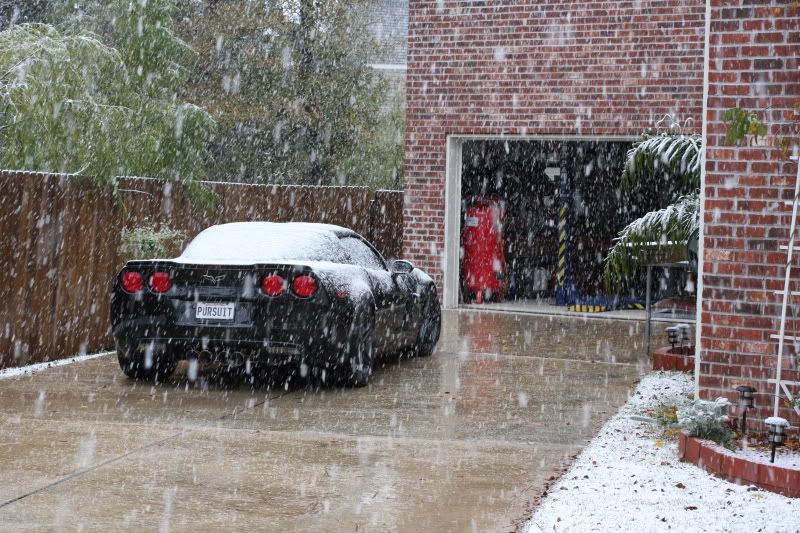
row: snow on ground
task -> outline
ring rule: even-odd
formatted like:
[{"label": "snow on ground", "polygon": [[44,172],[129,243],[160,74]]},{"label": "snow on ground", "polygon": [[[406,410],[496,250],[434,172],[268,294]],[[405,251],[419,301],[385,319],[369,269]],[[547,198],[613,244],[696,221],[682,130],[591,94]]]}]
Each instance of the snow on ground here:
[{"label": "snow on ground", "polygon": [[762,448],[748,448],[746,449],[741,449],[736,452],[738,456],[747,458],[749,461],[766,464],[772,464],[776,466],[795,469],[800,469],[800,455],[797,451],[780,448],[777,449],[774,463],[771,463],[771,450]]},{"label": "snow on ground", "polygon": [[736,485],[714,477],[694,465],[679,460],[677,441],[662,440],[663,428],[643,418],[651,416],[650,410],[661,404],[677,404],[685,402],[693,387],[692,378],[684,373],[658,372],[645,377],[629,400],[584,450],[561,479],[552,485],[523,531],[527,533],[632,530],[640,531],[723,532],[759,531],[768,532],[800,532],[800,499],[793,499],[752,487]]},{"label": "snow on ground", "polygon": [[48,362],[34,364],[21,367],[16,367],[0,370],[0,380],[18,377],[31,374],[54,367],[61,366],[93,359],[115,353],[112,351],[100,353],[76,356]]}]

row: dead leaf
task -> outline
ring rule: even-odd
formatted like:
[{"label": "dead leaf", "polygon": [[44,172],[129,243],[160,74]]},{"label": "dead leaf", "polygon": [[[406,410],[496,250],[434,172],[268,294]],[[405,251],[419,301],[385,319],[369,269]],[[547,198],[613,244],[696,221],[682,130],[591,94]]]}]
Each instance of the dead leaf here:
[{"label": "dead leaf", "polygon": [[686,488],[685,485],[679,482],[675,484],[676,489],[677,488],[682,489]]}]

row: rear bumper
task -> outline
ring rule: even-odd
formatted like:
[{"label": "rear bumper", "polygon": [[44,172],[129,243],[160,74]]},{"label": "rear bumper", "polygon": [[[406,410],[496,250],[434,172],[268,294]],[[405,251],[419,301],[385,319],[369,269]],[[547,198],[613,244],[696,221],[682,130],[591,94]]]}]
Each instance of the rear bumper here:
[{"label": "rear bumper", "polygon": [[176,361],[200,356],[207,359],[226,360],[249,359],[268,364],[281,364],[306,361],[317,363],[336,362],[346,348],[350,327],[333,320],[315,324],[313,330],[262,328],[251,326],[221,325],[188,326],[172,324],[169,320],[155,318],[139,318],[122,321],[116,324],[112,332],[118,347],[130,347],[136,349],[151,348],[164,353]]}]

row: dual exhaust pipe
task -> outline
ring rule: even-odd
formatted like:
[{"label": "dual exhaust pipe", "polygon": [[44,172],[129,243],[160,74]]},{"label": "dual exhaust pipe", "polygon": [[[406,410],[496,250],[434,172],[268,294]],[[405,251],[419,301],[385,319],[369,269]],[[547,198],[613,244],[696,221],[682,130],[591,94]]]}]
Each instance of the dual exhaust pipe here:
[{"label": "dual exhaust pipe", "polygon": [[193,349],[188,352],[187,357],[188,360],[196,360],[204,362],[210,362],[222,359],[227,359],[230,361],[236,362],[241,361],[242,365],[249,358],[245,353],[238,351],[230,353],[230,357],[220,357],[221,353],[215,354],[208,350],[195,350]]}]

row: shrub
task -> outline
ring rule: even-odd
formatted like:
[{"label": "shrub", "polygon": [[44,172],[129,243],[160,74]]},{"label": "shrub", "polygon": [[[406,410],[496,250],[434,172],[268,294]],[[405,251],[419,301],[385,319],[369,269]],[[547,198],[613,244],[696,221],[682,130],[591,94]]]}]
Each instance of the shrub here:
[{"label": "shrub", "polygon": [[727,425],[728,417],[726,413],[730,402],[724,398],[719,398],[715,401],[696,400],[677,410],[678,423],[688,431],[690,436],[711,440],[727,448],[732,449],[734,434]]},{"label": "shrub", "polygon": [[171,249],[185,239],[186,233],[166,227],[156,230],[154,225],[151,223],[141,227],[130,229],[123,229],[120,250],[128,259],[148,259],[164,257]]}]

